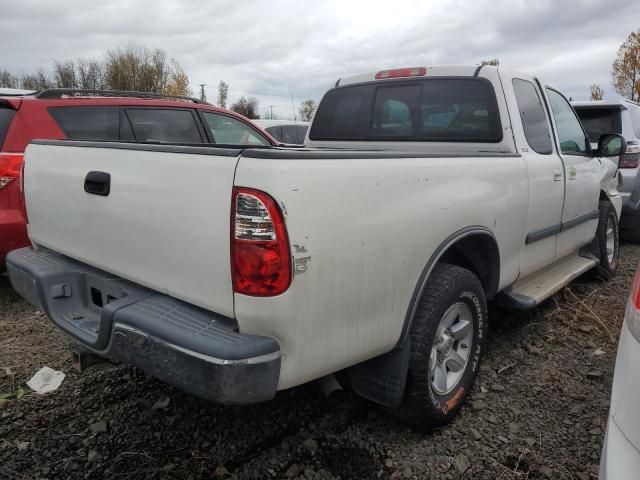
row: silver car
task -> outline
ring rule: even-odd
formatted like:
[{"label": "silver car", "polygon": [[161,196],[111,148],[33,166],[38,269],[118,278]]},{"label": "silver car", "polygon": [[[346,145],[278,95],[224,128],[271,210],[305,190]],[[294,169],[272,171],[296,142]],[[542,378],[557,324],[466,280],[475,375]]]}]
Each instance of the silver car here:
[{"label": "silver car", "polygon": [[636,274],[627,306],[624,323],[621,334],[615,369],[609,418],[601,457],[600,472],[600,480],[637,480],[640,476],[640,416],[637,411],[640,406],[640,379],[637,368],[640,363],[640,267]]},{"label": "silver car", "polygon": [[627,142],[627,148],[625,153],[619,157],[619,170],[621,174],[623,184],[619,189],[622,195],[623,205],[622,217],[620,224],[621,235],[625,240],[640,243],[640,179],[638,175],[640,162],[640,104],[622,98],[614,101],[593,101],[571,102],[581,120],[592,144],[597,144],[600,135],[607,133],[618,133],[623,135]]}]

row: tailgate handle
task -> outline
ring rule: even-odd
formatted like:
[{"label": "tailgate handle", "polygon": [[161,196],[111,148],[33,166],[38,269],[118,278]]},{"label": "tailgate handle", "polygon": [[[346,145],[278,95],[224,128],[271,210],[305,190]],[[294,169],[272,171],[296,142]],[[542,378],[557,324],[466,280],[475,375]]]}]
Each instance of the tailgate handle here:
[{"label": "tailgate handle", "polygon": [[85,192],[92,194],[103,196],[108,196],[110,192],[110,174],[106,172],[98,171],[91,171],[85,176],[84,187]]}]

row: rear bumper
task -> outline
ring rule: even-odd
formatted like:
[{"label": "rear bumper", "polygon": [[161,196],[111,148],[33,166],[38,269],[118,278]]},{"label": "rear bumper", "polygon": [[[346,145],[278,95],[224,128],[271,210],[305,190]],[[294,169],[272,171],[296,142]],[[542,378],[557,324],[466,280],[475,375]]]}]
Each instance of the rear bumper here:
[{"label": "rear bumper", "polygon": [[6,254],[12,250],[30,245],[25,222],[21,212],[18,210],[13,210],[0,208],[0,272],[4,271],[5,267]]},{"label": "rear bumper", "polygon": [[7,269],[13,286],[26,300],[45,311],[54,324],[71,336],[80,347],[100,356],[138,367],[159,379],[200,397],[225,404],[245,404],[268,400],[275,396],[280,370],[280,351],[278,343],[272,338],[239,333],[235,321],[145,288],[46,249],[23,248],[11,252],[7,257]]}]

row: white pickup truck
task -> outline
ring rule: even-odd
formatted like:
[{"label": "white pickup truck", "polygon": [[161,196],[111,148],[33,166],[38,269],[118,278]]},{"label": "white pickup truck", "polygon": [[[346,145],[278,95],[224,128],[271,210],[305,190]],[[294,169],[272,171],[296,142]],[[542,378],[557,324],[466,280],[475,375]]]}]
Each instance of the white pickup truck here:
[{"label": "white pickup truck", "polygon": [[303,148],[224,145],[198,146],[59,141],[36,141],[27,148],[23,180],[29,232],[34,247],[13,251],[7,260],[12,286],[73,338],[81,352],[131,364],[191,393],[220,402],[238,404],[269,400],[279,391],[344,370],[354,391],[385,406],[405,420],[417,424],[444,424],[459,409],[477,374],[487,332],[487,300],[494,299],[509,307],[531,309],[592,266],[612,275],[617,267],[620,203],[615,165],[607,158],[625,150],[621,135],[603,135],[595,152],[564,95],[531,76],[489,66],[438,66],[388,70],[340,79],[321,101]]}]

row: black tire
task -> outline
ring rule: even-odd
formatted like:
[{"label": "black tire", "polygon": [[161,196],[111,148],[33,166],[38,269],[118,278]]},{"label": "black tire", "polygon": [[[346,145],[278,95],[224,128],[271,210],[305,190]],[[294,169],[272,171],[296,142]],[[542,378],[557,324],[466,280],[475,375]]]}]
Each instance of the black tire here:
[{"label": "black tire", "polygon": [[[478,372],[481,357],[484,351],[487,326],[487,302],[481,282],[475,274],[468,270],[457,266],[446,264],[437,264],[431,274],[417,309],[410,332],[411,350],[407,382],[403,404],[393,412],[406,422],[419,427],[433,427],[446,424],[456,415],[472,387]],[[465,367],[462,374],[448,393],[440,394],[436,391],[432,383],[430,371],[430,359],[438,328],[445,313],[461,303],[466,304],[473,319],[473,335]]]},{"label": "black tire", "polygon": [[[614,207],[610,201],[606,200],[602,200],[599,204],[599,209],[600,215],[595,237],[592,244],[592,251],[599,261],[597,272],[601,275],[608,279],[613,277],[616,273],[619,261],[620,237],[617,214]],[[613,255],[610,259],[607,246],[608,228],[611,225],[613,229]]]}]

